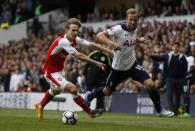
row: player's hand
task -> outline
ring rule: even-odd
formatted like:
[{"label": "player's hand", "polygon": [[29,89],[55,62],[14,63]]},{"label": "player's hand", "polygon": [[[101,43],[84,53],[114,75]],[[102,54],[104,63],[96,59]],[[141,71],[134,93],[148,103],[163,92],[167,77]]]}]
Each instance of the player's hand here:
[{"label": "player's hand", "polygon": [[142,43],[148,40],[150,39],[147,37],[141,37],[137,40],[140,40],[138,41]]},{"label": "player's hand", "polygon": [[100,62],[97,62],[96,65],[103,70],[105,70],[106,66],[106,65]]},{"label": "player's hand", "polygon": [[118,47],[113,50],[116,52],[122,50],[120,49],[122,48]]},{"label": "player's hand", "polygon": [[114,42],[111,42],[110,44],[111,48],[115,51],[120,51],[122,49],[118,46],[119,45]]}]

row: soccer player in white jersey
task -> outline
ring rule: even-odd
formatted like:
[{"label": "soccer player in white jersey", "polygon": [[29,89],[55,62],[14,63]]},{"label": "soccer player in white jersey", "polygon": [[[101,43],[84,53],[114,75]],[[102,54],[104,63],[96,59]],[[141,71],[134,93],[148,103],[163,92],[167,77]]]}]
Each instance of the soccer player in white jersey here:
[{"label": "soccer player in white jersey", "polygon": [[111,28],[97,34],[97,37],[99,41],[105,44],[110,46],[115,50],[112,65],[112,69],[107,80],[106,85],[107,86],[102,89],[100,89],[90,93],[86,93],[85,100],[88,104],[93,98],[97,98],[103,95],[104,96],[108,96],[112,94],[118,84],[130,77],[135,80],[141,82],[149,91],[150,98],[151,98],[154,104],[156,110],[159,115],[172,116],[174,115],[174,113],[165,109],[161,107],[160,102],[160,95],[157,89],[155,89],[153,80],[151,79],[149,75],[141,66],[137,64],[136,59],[134,55],[134,46],[139,43],[142,43],[148,38],[144,37],[138,38],[137,35],[137,28],[139,17],[139,13],[137,9],[128,9],[126,13],[126,21],[123,23],[115,26]]},{"label": "soccer player in white jersey", "polygon": [[73,96],[73,100],[89,114],[91,118],[101,115],[103,111],[101,110],[91,110],[80,95],[79,94],[76,86],[72,83],[66,80],[63,76],[64,61],[65,61],[67,56],[70,55],[74,56],[76,58],[89,63],[94,64],[100,68],[102,69],[106,68],[104,64],[97,61],[91,59],[85,55],[77,51],[74,47],[75,45],[79,44],[87,46],[92,46],[96,48],[105,52],[109,53],[112,51],[92,42],[88,42],[87,40],[82,39],[77,36],[81,24],[79,20],[75,18],[70,18],[67,22],[65,26],[65,34],[57,38],[51,45],[48,51],[46,61],[43,69],[44,75],[46,79],[50,84],[50,88],[45,94],[41,101],[39,103],[35,104],[35,108],[37,111],[37,115],[39,120],[43,120],[43,109],[55,96],[64,91],[71,93]]}]

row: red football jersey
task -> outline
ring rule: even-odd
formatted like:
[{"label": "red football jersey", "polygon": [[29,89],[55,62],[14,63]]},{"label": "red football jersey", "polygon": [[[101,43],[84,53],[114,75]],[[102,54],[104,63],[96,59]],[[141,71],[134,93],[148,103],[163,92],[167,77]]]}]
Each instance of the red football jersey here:
[{"label": "red football jersey", "polygon": [[67,56],[70,54],[70,55],[78,51],[73,47],[77,44],[91,45],[89,44],[91,43],[87,41],[78,37],[72,42],[67,39],[66,35],[61,35],[63,36],[58,37],[51,45],[48,51],[46,61],[43,69],[44,73],[48,74],[56,72],[59,72],[63,70],[64,66],[64,61],[65,61]]}]

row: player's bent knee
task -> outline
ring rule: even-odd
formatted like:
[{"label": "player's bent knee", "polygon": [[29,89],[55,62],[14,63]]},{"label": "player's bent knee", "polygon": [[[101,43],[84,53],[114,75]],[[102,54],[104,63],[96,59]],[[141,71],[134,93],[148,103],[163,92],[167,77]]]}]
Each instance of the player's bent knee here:
[{"label": "player's bent knee", "polygon": [[72,94],[75,95],[77,95],[78,91],[76,86],[74,84],[71,83],[67,84],[65,88],[64,87],[65,91],[67,91]]},{"label": "player's bent knee", "polygon": [[152,79],[148,79],[144,81],[144,85],[146,88],[151,89],[155,88],[154,83]]},{"label": "player's bent knee", "polygon": [[103,91],[104,95],[106,96],[110,96],[112,93],[108,88],[104,88]]},{"label": "player's bent knee", "polygon": [[77,95],[78,93],[77,89],[72,89],[70,93],[74,95]]}]

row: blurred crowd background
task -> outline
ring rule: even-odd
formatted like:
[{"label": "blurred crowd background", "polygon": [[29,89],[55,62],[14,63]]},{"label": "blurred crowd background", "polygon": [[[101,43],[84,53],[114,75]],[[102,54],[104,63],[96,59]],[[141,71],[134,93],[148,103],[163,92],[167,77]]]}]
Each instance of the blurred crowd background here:
[{"label": "blurred crowd background", "polygon": [[[39,21],[37,16],[39,16],[53,9],[47,1],[35,0],[0,0],[0,23],[2,29],[9,29],[9,26],[17,24],[30,18],[34,18],[34,22],[33,31],[27,37],[20,40],[11,40],[7,43],[0,45],[0,91],[5,92],[44,92],[50,87],[43,76],[42,70],[47,51],[51,43],[60,35],[64,33],[64,29],[57,29],[53,28],[46,31],[43,29],[43,25]],[[171,42],[179,42],[180,46],[180,52],[184,53],[187,56],[195,56],[195,45],[193,41],[195,41],[195,35],[191,35],[191,29],[195,22],[195,18],[193,22],[186,21],[188,20],[163,22],[155,21],[145,21],[145,18],[152,17],[161,17],[181,15],[195,15],[195,4],[193,0],[189,0],[182,2],[164,3],[159,0],[156,2],[145,4],[140,9],[141,13],[141,17],[138,28],[139,28],[139,36],[149,36],[153,38],[141,46],[138,45],[135,50],[138,63],[146,70],[147,70],[155,81],[155,84],[160,85],[162,78],[163,63],[155,64],[147,55],[151,53],[158,54],[168,53],[171,49]],[[103,7],[99,8],[97,7],[91,12],[87,12],[83,14],[76,13],[74,17],[78,18],[84,22],[93,22],[121,20],[125,19],[125,11],[130,7],[137,7],[137,4],[128,5],[124,3],[117,6],[109,7],[110,8]],[[83,73],[86,63],[76,60],[72,57],[68,57],[65,64],[65,77],[70,81],[78,85],[81,92],[85,92],[86,87],[85,82],[85,77]],[[120,84],[117,89],[117,93],[137,93],[142,85],[135,81],[128,79],[128,80]],[[91,26],[83,26],[80,31],[80,35],[81,37],[90,41],[96,41],[95,35],[104,28],[100,28],[96,30]],[[84,54],[88,54],[94,49],[87,49],[84,47],[78,47]],[[191,93],[195,93],[195,85],[191,85]],[[159,88],[163,91],[166,90],[166,87],[162,86]]]},{"label": "blurred crowd background", "polygon": [[[60,4],[56,6],[54,1],[53,3],[48,0],[1,0],[0,3],[0,24],[4,23],[8,23],[10,25],[16,24],[31,18],[35,16],[39,16],[44,13],[56,8],[63,7],[58,1],[56,1]],[[141,16],[146,17],[156,16],[159,17],[170,16],[185,15],[194,14],[195,12],[195,1],[191,0],[185,0],[181,1],[181,0],[176,1],[172,0],[170,2],[168,1],[163,2],[163,0],[150,1],[146,0],[146,4],[143,3],[142,7],[140,8],[141,12]],[[125,18],[125,12],[128,8],[133,7],[137,6],[134,4],[129,5],[125,3],[108,7],[104,6],[100,7],[96,7],[95,6],[93,10],[86,11],[83,13],[77,13],[75,16],[79,18],[81,21],[86,22],[94,22],[108,20],[120,20]],[[71,2],[69,1],[65,2],[67,5],[71,5],[71,3],[79,3],[79,1],[74,0]],[[87,2],[92,3],[88,0],[84,0],[83,3],[81,0],[81,3],[87,4]],[[74,12],[73,15],[75,14]]]}]

